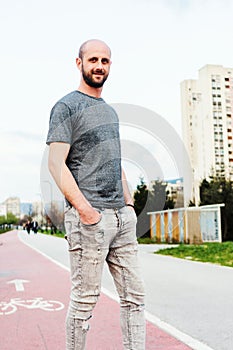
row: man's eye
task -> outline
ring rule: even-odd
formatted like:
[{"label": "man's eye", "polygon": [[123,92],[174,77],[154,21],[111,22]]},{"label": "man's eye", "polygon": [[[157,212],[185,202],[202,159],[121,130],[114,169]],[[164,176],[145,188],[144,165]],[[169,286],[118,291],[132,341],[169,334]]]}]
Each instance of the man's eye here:
[{"label": "man's eye", "polygon": [[102,63],[105,64],[109,63],[109,60],[107,59],[102,59]]},{"label": "man's eye", "polygon": [[92,62],[96,62],[97,60],[97,58],[93,58],[95,57],[92,58],[88,61]]}]

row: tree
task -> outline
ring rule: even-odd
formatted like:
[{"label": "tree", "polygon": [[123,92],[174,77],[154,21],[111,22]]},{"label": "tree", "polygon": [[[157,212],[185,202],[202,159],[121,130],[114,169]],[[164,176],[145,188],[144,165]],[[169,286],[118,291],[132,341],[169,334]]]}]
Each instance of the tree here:
[{"label": "tree", "polygon": [[143,178],[141,176],[140,180],[140,184],[136,186],[138,187],[137,188],[134,194],[134,205],[137,216],[141,213],[145,206],[148,199],[148,190]]},{"label": "tree", "polygon": [[165,204],[166,198],[166,188],[167,184],[159,180],[155,180],[153,183],[152,188],[149,193],[149,203],[150,211],[159,211],[163,210]]},{"label": "tree", "polygon": [[166,191],[167,185],[167,183],[158,179],[154,181],[152,188],[149,193],[149,197],[150,205],[149,203],[150,211],[160,211],[174,208],[175,204],[174,200],[168,196],[170,191]]},{"label": "tree", "polygon": [[145,183],[143,178],[141,176],[140,180],[140,184],[138,185],[136,190],[134,194],[134,201],[135,211],[138,218],[137,225],[137,237],[148,237],[150,234],[150,220],[148,214],[147,216],[148,200],[148,196],[149,192],[146,184]]},{"label": "tree", "polygon": [[22,217],[19,221],[19,225],[21,226],[25,225],[28,221],[32,221],[32,217],[27,215],[24,215],[23,218]]},{"label": "tree", "polygon": [[173,199],[173,198],[168,197],[168,192],[166,192],[166,199],[163,210],[174,209],[175,205],[175,203]]},{"label": "tree", "polygon": [[0,216],[0,225],[1,227],[5,227],[7,225],[10,229],[11,225],[17,224],[19,221],[19,219],[13,214],[9,212],[6,216]]},{"label": "tree", "polygon": [[6,224],[6,217],[4,216],[0,216],[0,226],[2,226]]},{"label": "tree", "polygon": [[233,210],[233,182],[222,177],[216,177],[212,176],[208,182],[205,178],[202,182],[200,188],[200,205],[219,204],[224,202],[225,206],[221,211],[222,215],[222,225],[223,241],[229,240],[233,240],[233,214],[232,216]]},{"label": "tree", "polygon": [[19,219],[13,214],[9,212],[8,214],[7,212],[6,220],[6,224],[10,226],[18,223]]},{"label": "tree", "polygon": [[139,237],[143,236],[144,237],[150,237],[150,218],[147,214],[148,212],[161,211],[159,210],[174,209],[174,201],[168,197],[168,192],[166,191],[167,183],[159,180],[155,180],[151,190],[148,190],[147,186],[145,183],[143,178],[140,178],[140,183],[137,187],[137,189],[134,194],[134,204],[136,213],[138,217],[137,230],[137,236]]}]

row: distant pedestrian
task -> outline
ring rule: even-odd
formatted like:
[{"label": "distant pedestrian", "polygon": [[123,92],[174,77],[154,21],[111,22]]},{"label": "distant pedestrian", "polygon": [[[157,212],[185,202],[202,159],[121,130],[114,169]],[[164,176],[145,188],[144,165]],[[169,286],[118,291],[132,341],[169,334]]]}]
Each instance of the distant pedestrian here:
[{"label": "distant pedestrian", "polygon": [[36,233],[37,235],[38,229],[38,222],[34,220],[33,220],[31,224],[31,227],[35,235]]},{"label": "distant pedestrian", "polygon": [[31,222],[32,221],[28,220],[25,226],[28,234],[30,234],[31,226]]}]

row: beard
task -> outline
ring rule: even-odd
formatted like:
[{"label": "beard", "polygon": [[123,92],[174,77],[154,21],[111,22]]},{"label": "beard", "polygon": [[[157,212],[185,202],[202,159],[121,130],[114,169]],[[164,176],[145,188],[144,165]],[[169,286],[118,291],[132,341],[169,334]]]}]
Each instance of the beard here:
[{"label": "beard", "polygon": [[93,76],[94,72],[92,71],[87,73],[84,69],[83,65],[82,67],[82,74],[83,78],[87,85],[94,88],[98,88],[102,87],[106,80],[107,80],[108,76],[108,74],[105,74],[101,75],[102,79],[101,81],[96,81]]}]

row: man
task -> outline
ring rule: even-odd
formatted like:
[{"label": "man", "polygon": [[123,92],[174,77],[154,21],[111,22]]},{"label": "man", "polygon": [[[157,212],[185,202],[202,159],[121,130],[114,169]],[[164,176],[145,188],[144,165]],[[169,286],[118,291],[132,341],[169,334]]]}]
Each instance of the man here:
[{"label": "man", "polygon": [[26,229],[28,234],[30,234],[31,226],[31,222],[29,219],[25,225]]},{"label": "man", "polygon": [[38,227],[38,222],[35,220],[33,220],[31,224],[31,227],[35,235],[36,233],[37,235]]},{"label": "man", "polygon": [[118,118],[116,113],[101,97],[102,88],[109,74],[111,63],[111,51],[105,43],[99,40],[89,40],[80,46],[79,57],[75,60],[81,75],[80,84],[77,90],[67,95],[57,102],[51,111],[50,124],[47,140],[49,147],[49,168],[51,173],[66,199],[65,219],[66,237],[69,246],[72,289],[66,323],[67,338],[66,345],[66,350],[78,350],[85,349],[85,341],[88,328],[88,320],[91,316],[101,290],[101,279],[104,262],[106,260],[115,283],[120,298],[121,314],[121,324],[123,336],[124,349],[145,350],[144,290],[137,263],[137,243],[135,231],[136,221],[136,216],[124,173],[121,169],[121,161]]}]

